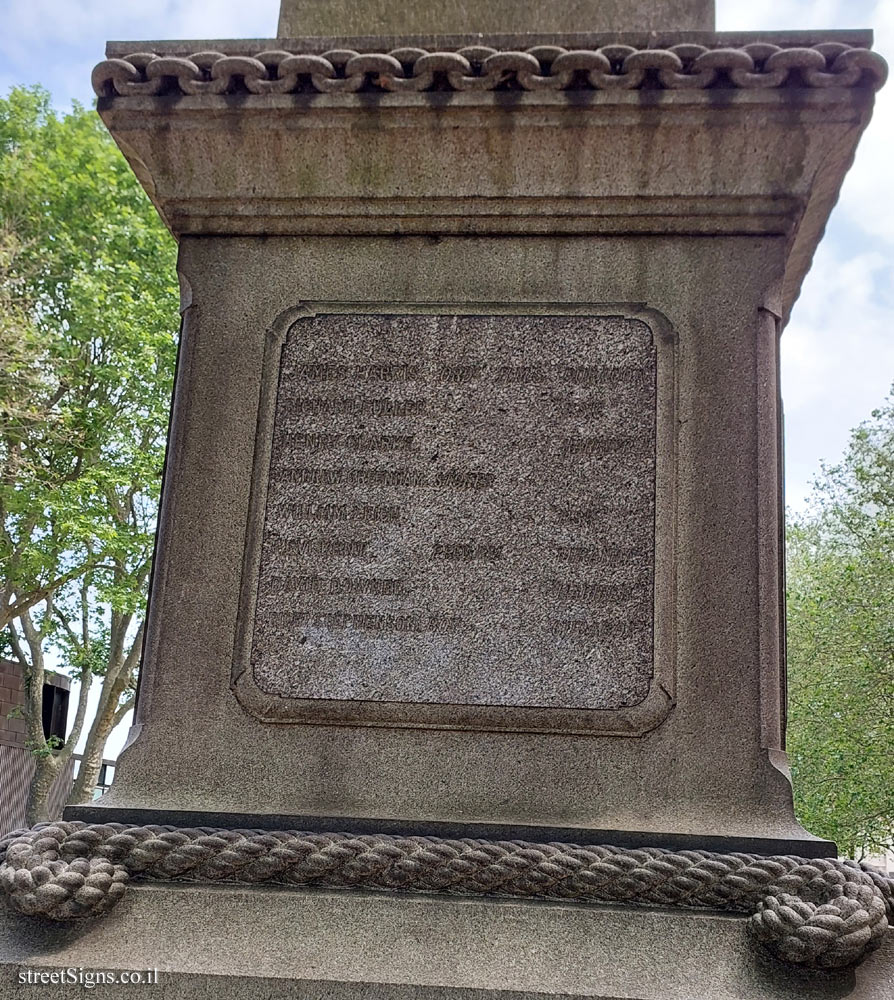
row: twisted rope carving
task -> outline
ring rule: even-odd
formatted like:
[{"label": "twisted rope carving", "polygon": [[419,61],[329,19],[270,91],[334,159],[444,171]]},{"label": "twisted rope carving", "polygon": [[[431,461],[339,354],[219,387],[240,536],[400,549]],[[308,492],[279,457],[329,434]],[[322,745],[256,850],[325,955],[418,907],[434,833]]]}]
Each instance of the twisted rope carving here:
[{"label": "twisted rope carving", "polygon": [[706,908],[751,913],[752,932],[780,959],[809,967],[840,968],[859,962],[880,944],[894,915],[894,879],[857,862],[648,848],[635,850],[604,846],[352,834],[86,824],[81,822],[57,822],[14,833],[0,842],[0,884],[14,910],[62,921],[103,914],[120,900],[130,878],[354,888]]},{"label": "twisted rope carving", "polygon": [[482,45],[443,52],[404,47],[387,53],[362,53],[346,49],[330,50],[321,55],[268,50],[252,55],[227,55],[214,51],[201,51],[187,58],[141,52],[103,61],[93,70],[92,83],[98,97],[112,97],[243,93],[260,94],[312,93],[341,94],[365,91],[408,92],[443,90],[462,92],[503,90],[546,91],[635,89],[649,86],[675,90],[723,87],[758,89],[797,86],[812,88],[862,86],[877,90],[886,81],[886,62],[875,52],[834,41],[809,47],[781,47],[771,43],[755,42],[739,47],[710,48],[689,42],[664,49],[638,49],[617,43],[590,50],[570,50],[557,46],[538,46],[522,51],[501,51]]}]

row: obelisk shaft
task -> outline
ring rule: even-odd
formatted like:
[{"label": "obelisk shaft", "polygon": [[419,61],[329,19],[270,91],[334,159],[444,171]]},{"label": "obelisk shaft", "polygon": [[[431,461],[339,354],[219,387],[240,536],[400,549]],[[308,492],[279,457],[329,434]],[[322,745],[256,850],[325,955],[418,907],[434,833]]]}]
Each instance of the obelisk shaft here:
[{"label": "obelisk shaft", "polygon": [[398,35],[492,33],[618,32],[665,31],[712,31],[714,27],[714,0],[486,0],[441,0],[423,3],[408,3],[397,0],[285,0],[281,3],[278,37]]}]

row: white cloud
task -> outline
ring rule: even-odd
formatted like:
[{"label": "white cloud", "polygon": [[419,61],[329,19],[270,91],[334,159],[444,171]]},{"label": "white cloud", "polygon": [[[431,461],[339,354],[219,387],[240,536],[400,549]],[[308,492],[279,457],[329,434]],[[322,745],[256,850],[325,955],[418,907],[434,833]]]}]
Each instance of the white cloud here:
[{"label": "white cloud", "polygon": [[[892,161],[894,157],[894,81],[890,81],[877,95],[873,118],[862,140],[857,159],[843,187],[839,209],[868,234],[894,245],[894,198],[891,194]],[[894,1],[880,0],[871,15],[871,23],[876,30],[875,48],[890,60],[894,60]]]},{"label": "white cloud", "polygon": [[151,4],[141,0],[127,0],[111,5],[98,0],[14,0],[3,8],[3,31],[0,35],[0,82],[4,94],[10,85],[41,83],[51,91],[58,107],[67,108],[73,98],[89,104],[93,96],[90,87],[90,75],[93,65],[102,58],[107,40],[142,41],[177,39],[269,38],[275,36],[278,18],[278,0],[257,0],[249,5],[221,0],[176,0],[165,5]]},{"label": "white cloud", "polygon": [[145,39],[275,37],[279,5],[277,0],[256,0],[251,4],[206,0],[176,0],[165,5],[149,4],[142,0],[124,0],[111,6],[101,0],[17,0],[6,9],[5,18],[7,44],[35,44],[46,46],[58,43],[68,46],[108,39]]},{"label": "white cloud", "polygon": [[807,495],[810,480],[819,470],[821,459],[835,461],[846,447],[850,430],[883,401],[894,380],[894,339],[891,335],[893,304],[887,290],[894,288],[894,261],[889,254],[871,250],[851,253],[839,242],[828,240],[821,245],[791,321],[782,338],[783,395],[786,411],[786,486],[789,503],[798,508]]},{"label": "white cloud", "polygon": [[[786,487],[789,504],[798,508],[803,502],[822,460],[835,461],[844,450],[851,430],[882,402],[894,380],[894,202],[890,195],[890,166],[894,152],[894,88],[889,84],[878,96],[874,116],[860,144],[854,164],[845,181],[840,198],[782,340],[783,395],[786,411]],[[717,23],[720,30],[759,30],[875,28],[875,48],[894,56],[894,1],[883,0],[717,0]]]},{"label": "white cloud", "polygon": [[718,30],[729,31],[783,30],[839,27],[849,22],[849,26],[862,26],[853,21],[861,4],[839,0],[760,0],[716,0],[716,21]]}]

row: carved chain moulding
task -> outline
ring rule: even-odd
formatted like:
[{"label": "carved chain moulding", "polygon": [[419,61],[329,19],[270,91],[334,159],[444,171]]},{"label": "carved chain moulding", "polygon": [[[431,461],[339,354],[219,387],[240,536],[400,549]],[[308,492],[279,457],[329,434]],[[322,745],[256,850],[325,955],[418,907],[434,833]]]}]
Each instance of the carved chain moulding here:
[{"label": "carved chain moulding", "polygon": [[417,48],[399,48],[386,53],[362,53],[348,49],[330,50],[320,55],[271,50],[237,56],[206,50],[186,57],[140,52],[102,61],[93,71],[92,83],[99,98],[177,95],[270,94],[451,91],[460,92],[520,90],[531,91],[616,90],[652,88],[676,90],[727,88],[753,90],[786,87],[866,87],[876,91],[886,81],[887,67],[883,57],[870,50],[834,41],[806,47],[783,47],[759,40],[739,47],[712,48],[687,42],[664,49],[638,49],[618,43],[588,50],[571,50],[555,45],[536,46],[523,51],[500,50],[483,45],[462,48],[457,51],[428,51]]}]

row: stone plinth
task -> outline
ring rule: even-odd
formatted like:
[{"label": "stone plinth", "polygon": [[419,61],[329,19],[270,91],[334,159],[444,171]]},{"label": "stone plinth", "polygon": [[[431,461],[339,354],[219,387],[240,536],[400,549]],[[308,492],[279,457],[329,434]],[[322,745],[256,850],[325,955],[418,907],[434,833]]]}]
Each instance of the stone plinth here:
[{"label": "stone plinth", "polygon": [[[113,914],[73,931],[0,914],[0,1000],[18,1000],[30,994],[61,1000],[86,995],[108,1000],[144,993],[167,1000],[370,1000],[694,1000],[890,1000],[894,986],[894,938],[855,970],[813,972],[782,966],[756,950],[741,917],[703,912],[574,906],[569,904],[267,889],[240,887],[135,887]],[[17,966],[39,972],[103,970],[107,973],[158,970],[155,985],[137,986],[19,985]]]}]

